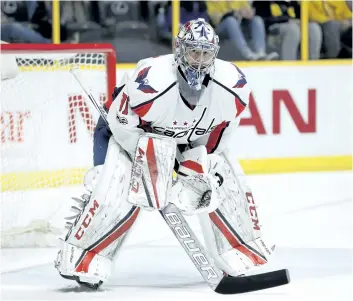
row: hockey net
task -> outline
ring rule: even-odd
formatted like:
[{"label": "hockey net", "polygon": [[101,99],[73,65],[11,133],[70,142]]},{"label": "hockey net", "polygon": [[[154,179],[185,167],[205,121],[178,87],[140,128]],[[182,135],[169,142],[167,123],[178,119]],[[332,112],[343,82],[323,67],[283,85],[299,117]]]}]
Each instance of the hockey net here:
[{"label": "hockey net", "polygon": [[68,212],[71,196],[79,196],[83,191],[82,181],[85,171],[92,166],[93,156],[93,131],[99,116],[70,72],[71,68],[75,68],[84,84],[94,97],[104,103],[109,103],[116,82],[115,53],[111,45],[103,44],[47,45],[25,44],[1,44],[1,201],[1,247],[55,246],[57,242],[57,237],[63,234],[65,222],[63,218]]}]

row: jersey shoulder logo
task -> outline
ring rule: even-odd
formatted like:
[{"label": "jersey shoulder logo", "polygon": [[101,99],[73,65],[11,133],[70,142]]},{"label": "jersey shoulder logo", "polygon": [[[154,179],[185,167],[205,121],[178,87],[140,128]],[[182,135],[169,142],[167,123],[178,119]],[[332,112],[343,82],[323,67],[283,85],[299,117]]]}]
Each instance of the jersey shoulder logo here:
[{"label": "jersey shoulder logo", "polygon": [[232,87],[235,88],[243,88],[247,83],[245,75],[236,65],[232,64],[237,70],[239,74],[238,79],[238,80],[234,86]]},{"label": "jersey shoulder logo", "polygon": [[147,77],[151,66],[149,66],[139,71],[139,72],[136,79],[135,78],[135,82],[139,84],[138,89],[145,93],[149,94],[158,93],[157,89],[156,91],[151,85],[150,87]]}]

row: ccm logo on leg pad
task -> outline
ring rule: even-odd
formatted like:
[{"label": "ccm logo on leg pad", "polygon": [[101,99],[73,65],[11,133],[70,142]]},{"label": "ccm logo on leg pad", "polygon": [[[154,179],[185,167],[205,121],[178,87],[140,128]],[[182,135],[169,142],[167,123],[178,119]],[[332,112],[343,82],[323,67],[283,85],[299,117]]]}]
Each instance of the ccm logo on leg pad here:
[{"label": "ccm logo on leg pad", "polygon": [[93,205],[89,210],[86,215],[81,225],[77,231],[75,235],[76,240],[80,240],[83,236],[85,232],[85,229],[87,229],[92,220],[92,219],[96,212],[97,208],[99,208],[99,203],[95,200],[94,199]]}]

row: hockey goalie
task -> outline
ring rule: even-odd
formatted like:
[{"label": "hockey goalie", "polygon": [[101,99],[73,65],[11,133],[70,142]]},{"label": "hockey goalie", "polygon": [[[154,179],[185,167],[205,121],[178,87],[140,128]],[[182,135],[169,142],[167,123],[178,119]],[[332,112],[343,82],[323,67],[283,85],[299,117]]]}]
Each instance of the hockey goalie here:
[{"label": "hockey goalie", "polygon": [[113,263],[141,210],[162,210],[169,204],[174,204],[183,215],[198,215],[207,252],[213,259],[216,266],[225,275],[235,277],[246,275],[249,271],[266,264],[273,251],[271,247],[263,238],[254,198],[245,178],[244,173],[236,158],[236,150],[229,142],[249,101],[250,88],[246,77],[240,69],[233,64],[216,58],[219,50],[219,40],[213,28],[202,18],[185,23],[181,28],[175,40],[174,54],[145,59],[139,62],[134,72],[124,78],[122,84],[114,89],[114,101],[108,110],[107,123],[100,117],[94,135],[94,167],[85,176],[86,191],[81,198],[74,198],[78,204],[72,207],[75,213],[67,225],[69,230],[61,245],[55,265],[61,276],[92,287],[97,287],[107,280],[111,272]]}]

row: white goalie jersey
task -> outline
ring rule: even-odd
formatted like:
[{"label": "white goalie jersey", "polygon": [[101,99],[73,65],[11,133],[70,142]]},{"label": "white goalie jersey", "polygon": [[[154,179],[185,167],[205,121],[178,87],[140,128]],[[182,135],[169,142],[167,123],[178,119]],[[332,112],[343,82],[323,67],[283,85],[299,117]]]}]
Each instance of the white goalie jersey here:
[{"label": "white goalie jersey", "polygon": [[145,132],[150,132],[174,138],[177,144],[188,144],[192,146],[205,145],[208,153],[220,153],[226,148],[229,137],[239,123],[241,114],[248,104],[250,90],[243,73],[233,64],[219,59],[215,59],[215,72],[212,78],[207,75],[204,81],[200,99],[194,107],[180,91],[177,76],[178,69],[174,65],[173,55],[165,55],[159,57],[146,59],[139,62],[133,74],[124,82],[124,86],[111,106],[108,116],[109,125],[116,141],[131,154],[135,153],[138,137]]}]

